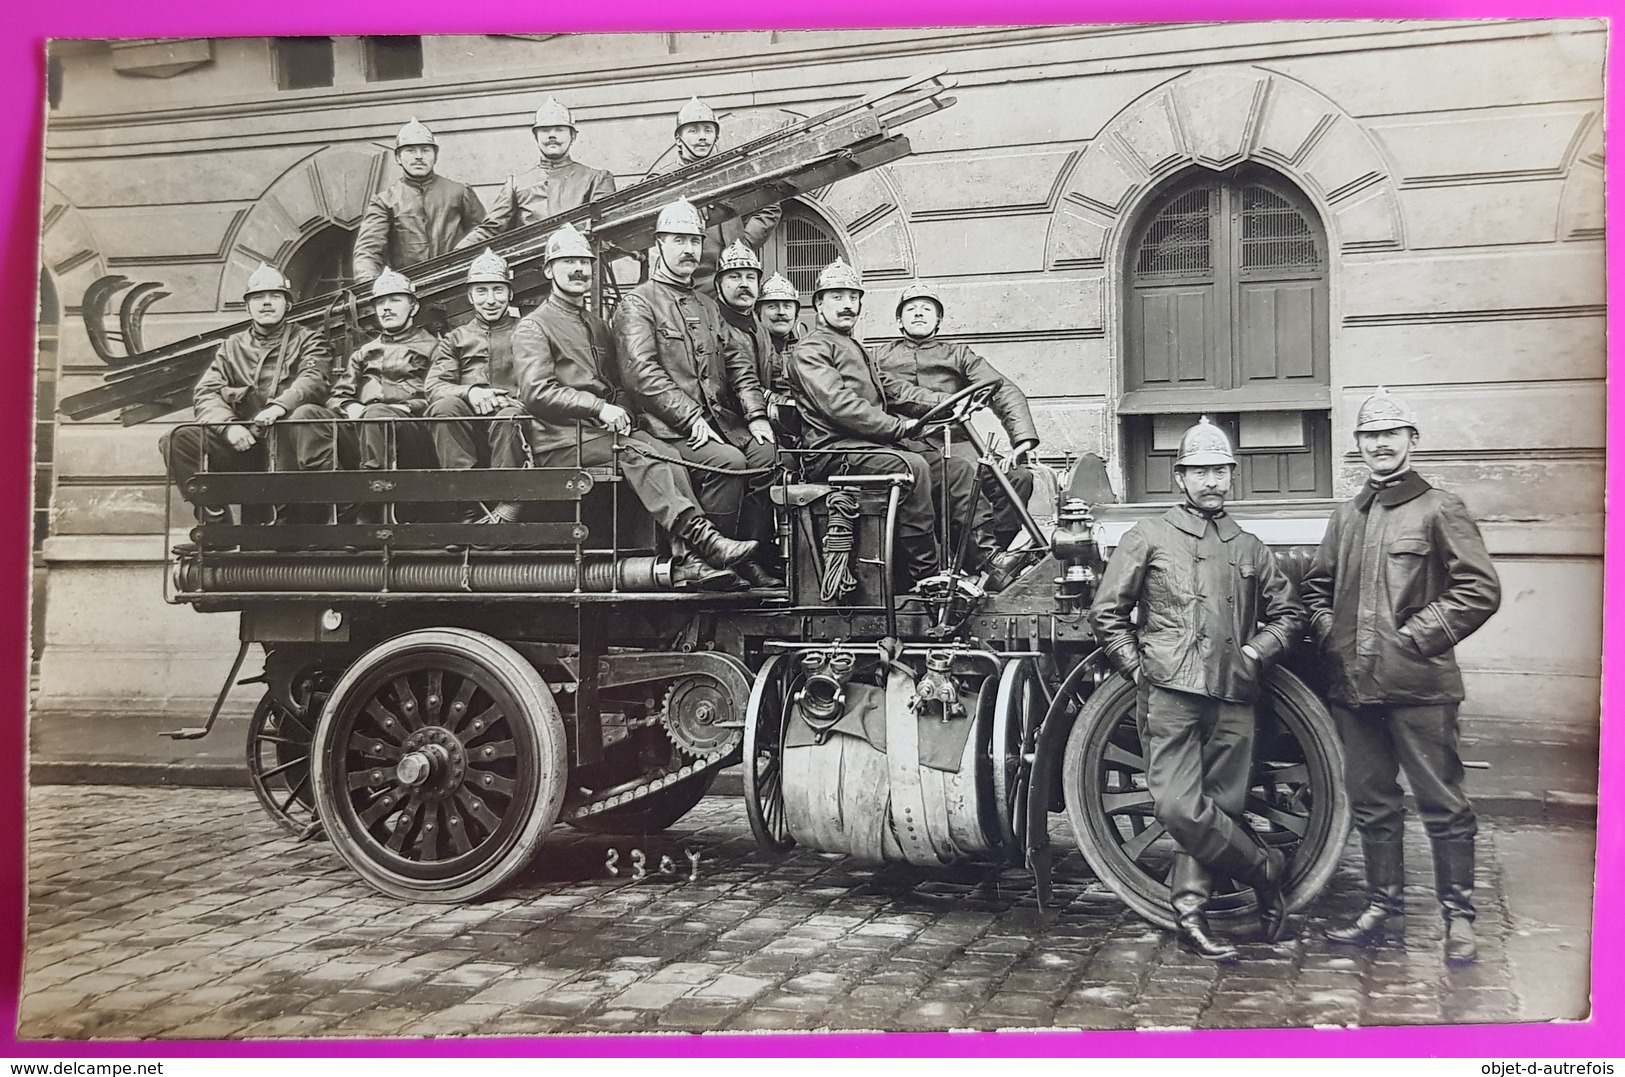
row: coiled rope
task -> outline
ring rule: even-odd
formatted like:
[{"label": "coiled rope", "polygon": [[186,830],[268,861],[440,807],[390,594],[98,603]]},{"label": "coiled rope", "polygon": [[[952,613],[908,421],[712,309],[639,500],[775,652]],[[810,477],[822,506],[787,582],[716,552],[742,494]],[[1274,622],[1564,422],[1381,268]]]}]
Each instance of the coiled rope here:
[{"label": "coiled rope", "polygon": [[833,490],[824,498],[829,514],[823,545],[825,564],[820,583],[821,600],[827,603],[840,601],[857,588],[858,584],[851,571],[851,560],[855,544],[856,521],[859,513],[858,497],[848,491]]}]

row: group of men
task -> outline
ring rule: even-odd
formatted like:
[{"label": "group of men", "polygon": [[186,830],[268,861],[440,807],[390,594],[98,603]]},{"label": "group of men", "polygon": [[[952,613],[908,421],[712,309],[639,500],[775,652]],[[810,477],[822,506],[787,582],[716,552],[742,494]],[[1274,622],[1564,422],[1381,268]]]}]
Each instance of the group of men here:
[{"label": "group of men", "polygon": [[1107,562],[1090,614],[1095,634],[1112,663],[1136,684],[1136,715],[1156,817],[1177,846],[1167,881],[1179,940],[1190,952],[1217,962],[1237,961],[1239,950],[1212,932],[1204,914],[1216,875],[1255,889],[1264,937],[1277,942],[1286,928],[1289,863],[1245,819],[1257,705],[1269,666],[1309,634],[1321,650],[1329,680],[1328,697],[1345,753],[1345,780],[1364,854],[1368,904],[1352,923],[1326,931],[1332,943],[1365,946],[1403,928],[1403,770],[1431,843],[1436,893],[1445,923],[1445,958],[1454,965],[1477,959],[1473,901],[1476,818],[1464,790],[1456,714],[1465,691],[1452,650],[1487,621],[1500,606],[1500,583],[1475,521],[1459,498],[1430,485],[1410,466],[1419,426],[1412,409],[1380,387],[1357,411],[1354,442],[1371,476],[1355,496],[1335,509],[1299,590],[1277,565],[1271,551],[1225,512],[1237,462],[1225,432],[1204,418],[1183,437],[1173,468],[1182,503],[1131,528]]},{"label": "group of men", "polygon": [[[488,212],[470,188],[437,174],[438,143],[415,118],[398,132],[395,153],[402,177],[372,199],[357,235],[352,275],[369,287],[378,336],[333,365],[318,334],[288,322],[292,284],[269,264],[252,274],[243,297],[254,324],[225,342],[193,394],[196,418],[211,428],[181,428],[162,445],[171,473],[182,490],[205,460],[215,470],[417,467],[514,467],[619,462],[628,484],[672,541],[677,586],[711,590],[782,587],[768,490],[778,470],[778,444],[788,439],[815,451],[809,467],[816,478],[838,470],[907,472],[912,476],[899,515],[903,590],[938,571],[941,539],[961,529],[975,568],[986,567],[1014,531],[1014,506],[997,485],[977,486],[978,454],[958,442],[944,456],[942,435],[923,439],[915,419],[971,383],[996,382],[996,403],[1020,458],[1039,444],[1028,406],[1017,388],[968,348],[935,339],[945,306],[935,290],[923,284],[906,292],[896,311],[903,337],[874,356],[852,335],[865,293],[858,273],[839,259],[823,270],[812,293],[818,327],[799,338],[800,292],[778,273],[764,282],[761,250],[781,220],[778,206],[713,226],[684,198],[667,205],[658,216],[647,279],[620,298],[610,325],[589,308],[596,255],[586,236],[567,224],[550,236],[544,257],[548,294],[537,308],[515,319],[511,268],[489,247],[472,262],[466,280],[470,317],[438,338],[421,325],[416,288],[404,269],[613,193],[614,176],[570,159],[577,128],[568,110],[549,97],[531,126],[540,158],[532,170],[507,179]],[[714,153],[720,128],[713,110],[695,98],[677,116],[675,168]],[[523,505],[470,505],[469,521],[512,522]],[[352,522],[379,523],[379,507],[340,507]],[[1025,497],[1030,473],[1018,465],[1010,481]],[[225,510],[198,507],[200,521],[225,520]]]}]

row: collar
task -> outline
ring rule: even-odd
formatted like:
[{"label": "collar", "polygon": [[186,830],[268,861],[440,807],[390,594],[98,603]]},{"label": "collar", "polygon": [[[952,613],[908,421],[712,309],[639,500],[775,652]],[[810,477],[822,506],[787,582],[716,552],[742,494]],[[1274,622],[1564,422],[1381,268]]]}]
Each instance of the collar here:
[{"label": "collar", "polygon": [[793,324],[791,330],[782,338],[773,335],[771,330],[767,330],[768,339],[776,350],[782,350],[798,343],[799,337]]},{"label": "collar", "polygon": [[396,344],[404,342],[415,335],[418,327],[409,324],[398,332],[381,331],[378,340],[386,344]]},{"label": "collar", "polygon": [[1230,541],[1240,533],[1241,529],[1225,511],[1211,517],[1180,504],[1169,509],[1164,515],[1164,519],[1182,531],[1195,538],[1201,538],[1206,532],[1209,521],[1213,526],[1221,541]]},{"label": "collar", "polygon": [[552,171],[564,167],[573,163],[572,158],[567,154],[556,161],[550,161],[544,157],[539,158],[538,167],[544,171]]},{"label": "collar", "polygon": [[550,289],[543,305],[553,307],[563,312],[578,316],[585,312],[585,296],[579,302],[564,295],[555,287]]},{"label": "collar", "polygon": [[401,179],[406,185],[417,189],[420,191],[424,190],[435,182],[438,177],[437,173],[431,172],[427,176],[420,178],[412,177],[403,173]]},{"label": "collar", "polygon": [[905,332],[900,331],[899,338],[903,344],[918,349],[933,345],[938,342],[938,330],[934,330],[931,334],[924,338],[916,338]]},{"label": "collar", "polygon": [[855,339],[852,332],[838,329],[825,322],[821,317],[816,320],[815,332],[821,332],[838,339],[851,340]]},{"label": "collar", "polygon": [[286,324],[286,320],[266,330],[256,322],[251,324],[250,329],[251,338],[258,342],[268,343],[280,336]]},{"label": "collar", "polygon": [[675,276],[666,265],[657,250],[654,256],[655,264],[651,276],[654,281],[685,293],[692,293],[694,289],[692,278],[685,282]]},{"label": "collar", "polygon": [[724,322],[747,332],[754,333],[756,326],[754,315],[737,311],[733,308],[718,298],[717,305],[721,316]]},{"label": "collar", "polygon": [[1380,480],[1372,477],[1353,498],[1357,509],[1367,513],[1373,501],[1380,501],[1385,508],[1393,508],[1415,499],[1432,488],[1414,469],[1408,468],[1399,474]]}]

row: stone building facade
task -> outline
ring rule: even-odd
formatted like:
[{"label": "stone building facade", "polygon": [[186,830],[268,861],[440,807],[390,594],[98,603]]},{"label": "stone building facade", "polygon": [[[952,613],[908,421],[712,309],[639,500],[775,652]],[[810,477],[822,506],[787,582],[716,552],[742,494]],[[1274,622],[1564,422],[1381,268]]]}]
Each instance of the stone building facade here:
[{"label": "stone building facade", "polygon": [[[800,200],[767,258],[802,285],[837,251],[861,268],[871,289],[860,333],[888,337],[896,294],[916,276],[939,283],[949,311],[943,333],[972,344],[1026,389],[1048,447],[1101,454],[1119,491],[1138,501],[1165,498],[1171,440],[1199,411],[1214,414],[1239,440],[1247,496],[1323,512],[1362,478],[1350,431],[1357,403],[1380,383],[1414,403],[1423,428],[1418,470],[1463,496],[1480,519],[1506,586],[1503,611],[1461,650],[1474,715],[1563,737],[1596,737],[1600,677],[1605,397],[1602,26],[1599,22],[1284,23],[771,33],[71,42],[54,48],[45,173],[42,360],[59,396],[92,387],[106,370],[90,350],[77,306],[89,282],[108,273],[161,282],[168,294],[147,316],[147,347],[240,319],[242,283],[263,258],[284,267],[311,295],[334,284],[369,193],[393,178],[392,133],[414,115],[440,136],[440,171],[489,195],[534,159],[528,116],[549,93],[571,106],[582,128],[573,156],[632,182],[670,151],[675,109],[698,93],[722,114],[724,145],[935,66],[957,81],[956,106],[907,126],[914,155]],[[127,428],[109,420],[44,425],[46,595],[37,715],[201,713],[235,651],[231,620],[163,604],[164,502],[157,440],[166,419]]]}]

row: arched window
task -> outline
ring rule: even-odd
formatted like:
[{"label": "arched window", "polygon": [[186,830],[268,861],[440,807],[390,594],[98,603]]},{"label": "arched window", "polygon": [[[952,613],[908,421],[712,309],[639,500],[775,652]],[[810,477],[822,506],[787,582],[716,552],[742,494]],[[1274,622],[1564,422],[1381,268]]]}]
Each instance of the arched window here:
[{"label": "arched window", "polygon": [[783,218],[762,252],[764,278],[778,271],[793,283],[801,293],[803,305],[809,305],[819,272],[838,257],[851,262],[840,240],[838,230],[810,206],[795,198],[783,203]]},{"label": "arched window", "polygon": [[315,232],[301,243],[290,259],[285,272],[293,286],[295,302],[299,302],[337,291],[349,283],[355,231],[336,225],[328,225]]},{"label": "arched window", "polygon": [[1125,393],[1120,405],[1127,486],[1133,501],[1175,498],[1171,466],[1181,433],[1204,413],[1227,430],[1239,456],[1234,496],[1265,500],[1331,496],[1328,265],[1324,233],[1312,205],[1288,180],[1269,169],[1249,164],[1220,174],[1202,169],[1177,180],[1150,202],[1129,243],[1125,271]]}]

